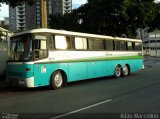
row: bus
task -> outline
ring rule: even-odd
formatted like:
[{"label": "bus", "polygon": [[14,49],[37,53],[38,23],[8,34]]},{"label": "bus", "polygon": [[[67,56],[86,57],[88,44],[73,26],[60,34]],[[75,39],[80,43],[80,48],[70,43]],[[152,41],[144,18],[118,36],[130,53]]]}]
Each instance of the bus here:
[{"label": "bus", "polygon": [[12,86],[15,86],[31,88],[43,86],[50,86],[54,89],[58,89],[66,85],[70,82],[83,80],[109,76],[114,76],[118,78],[122,76],[126,76],[133,72],[143,69],[144,65],[143,64],[142,41],[137,39],[132,39],[115,37],[100,35],[91,34],[75,32],[68,31],[62,30],[58,30],[43,28],[20,32],[15,34],[11,37],[10,54],[9,60],[7,64],[7,68],[6,72],[7,80],[11,82]]}]

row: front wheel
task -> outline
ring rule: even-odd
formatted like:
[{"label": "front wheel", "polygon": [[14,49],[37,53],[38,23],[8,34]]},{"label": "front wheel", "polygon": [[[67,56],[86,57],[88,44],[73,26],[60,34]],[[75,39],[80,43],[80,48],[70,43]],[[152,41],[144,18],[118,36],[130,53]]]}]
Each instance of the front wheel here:
[{"label": "front wheel", "polygon": [[54,72],[51,78],[51,87],[55,90],[61,88],[63,85],[64,80],[62,75],[60,71],[55,71],[57,72]]},{"label": "front wheel", "polygon": [[117,65],[114,71],[114,76],[117,78],[121,77],[121,66],[119,65]]}]

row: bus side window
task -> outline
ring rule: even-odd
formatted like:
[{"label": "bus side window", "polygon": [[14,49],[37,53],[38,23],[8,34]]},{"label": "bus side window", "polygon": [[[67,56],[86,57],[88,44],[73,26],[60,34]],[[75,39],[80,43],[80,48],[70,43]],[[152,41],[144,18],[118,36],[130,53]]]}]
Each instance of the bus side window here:
[{"label": "bus side window", "polygon": [[86,38],[76,37],[75,38],[75,49],[80,50],[87,50],[87,39]]},{"label": "bus side window", "polygon": [[114,47],[113,40],[106,40],[105,43],[106,50],[111,51],[115,50],[114,49]]},{"label": "bus side window", "polygon": [[127,42],[127,50],[129,51],[133,51],[133,47],[132,42]]},{"label": "bus side window", "polygon": [[89,38],[88,43],[89,50],[96,50],[95,39],[90,39]]},{"label": "bus side window", "polygon": [[104,50],[103,40],[99,39],[97,39],[95,40],[96,50]]},{"label": "bus side window", "polygon": [[120,41],[115,41],[115,49],[116,51],[120,51]]},{"label": "bus side window", "polygon": [[122,51],[126,51],[126,42],[124,41],[120,41],[120,50]]},{"label": "bus side window", "polygon": [[68,36],[56,35],[55,38],[55,48],[61,50],[71,49],[71,44],[70,37]]}]

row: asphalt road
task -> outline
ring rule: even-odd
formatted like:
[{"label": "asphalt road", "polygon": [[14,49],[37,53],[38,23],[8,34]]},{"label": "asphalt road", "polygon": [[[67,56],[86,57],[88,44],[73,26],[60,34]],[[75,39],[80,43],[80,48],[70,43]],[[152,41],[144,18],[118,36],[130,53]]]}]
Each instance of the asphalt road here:
[{"label": "asphalt road", "polygon": [[5,116],[23,118],[44,118],[48,119],[69,118],[117,118],[119,117],[123,118],[127,117],[142,116],[140,115],[133,115],[139,113],[152,113],[155,118],[160,118],[160,115],[156,114],[160,112],[160,67],[156,67],[152,68],[148,68],[144,70],[135,73],[130,76],[117,79],[110,77],[95,79],[90,80],[71,83],[65,88],[57,90],[51,90],[47,87],[32,89],[28,89],[14,88],[1,92],[0,93],[0,112],[2,112],[0,118]]}]

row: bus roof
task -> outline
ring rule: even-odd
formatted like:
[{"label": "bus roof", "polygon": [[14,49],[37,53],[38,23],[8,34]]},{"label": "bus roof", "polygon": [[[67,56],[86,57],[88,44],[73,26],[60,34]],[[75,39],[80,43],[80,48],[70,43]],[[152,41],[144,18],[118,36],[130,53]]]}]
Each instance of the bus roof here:
[{"label": "bus roof", "polygon": [[50,33],[62,35],[69,35],[73,36],[86,37],[96,38],[105,39],[116,40],[127,41],[131,41],[142,42],[141,40],[137,39],[124,38],[116,37],[109,36],[103,35],[90,34],[86,33],[75,32],[62,30],[58,30],[45,28],[41,28],[37,29],[29,30],[17,33],[16,33],[11,37],[13,37],[29,33]]}]

